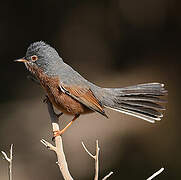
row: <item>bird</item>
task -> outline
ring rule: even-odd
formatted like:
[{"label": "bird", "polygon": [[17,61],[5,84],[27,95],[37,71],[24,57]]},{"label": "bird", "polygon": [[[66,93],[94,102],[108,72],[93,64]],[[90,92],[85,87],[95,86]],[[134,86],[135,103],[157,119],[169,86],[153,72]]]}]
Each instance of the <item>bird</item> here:
[{"label": "bird", "polygon": [[50,101],[56,109],[57,108],[62,114],[68,114],[73,116],[73,119],[61,130],[53,132],[54,137],[61,135],[65,132],[80,115],[96,112],[108,118],[104,108],[106,108],[130,115],[147,121],[153,123],[160,120],[163,116],[162,111],[166,109],[160,104],[167,102],[166,100],[160,97],[167,95],[168,91],[164,88],[164,84],[156,82],[139,84],[126,87],[114,88],[104,88],[96,85],[86,79],[70,66],[64,62],[55,49],[51,46],[43,41],[38,41],[30,44],[28,48],[24,57],[19,59],[14,60],[17,62],[23,62],[27,68],[32,74],[40,83]]}]

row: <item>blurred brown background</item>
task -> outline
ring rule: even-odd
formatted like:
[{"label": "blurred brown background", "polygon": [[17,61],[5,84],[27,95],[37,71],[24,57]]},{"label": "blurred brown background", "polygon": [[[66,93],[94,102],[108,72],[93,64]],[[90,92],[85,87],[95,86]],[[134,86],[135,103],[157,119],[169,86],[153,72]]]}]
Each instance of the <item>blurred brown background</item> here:
[{"label": "blurred brown background", "polygon": [[[23,64],[15,64],[12,60],[24,56],[27,46],[34,41],[43,40],[55,47],[66,62],[72,66],[89,80],[103,87],[118,87],[148,82],[160,82],[165,83],[169,93],[167,109],[161,122],[151,124],[139,119],[108,110],[109,120],[96,113],[91,115],[81,116],[63,136],[65,152],[71,173],[75,179],[86,180],[93,179],[94,173],[94,161],[86,154],[81,145],[82,140],[90,150],[94,152],[96,139],[98,139],[101,148],[100,155],[100,176],[102,177],[111,171],[115,173],[109,178],[114,180],[125,179],[145,179],[163,166],[166,170],[155,179],[165,180],[176,179],[181,179],[181,143],[180,138],[181,134],[180,121],[180,74],[181,26],[181,0],[98,0],[62,0],[46,1],[40,0],[22,1],[14,1],[8,0],[1,2],[0,21],[0,54],[1,66],[0,75],[1,79],[0,98],[0,150],[8,151],[11,143],[15,144],[13,176],[15,180],[63,179],[55,163],[56,159],[53,153],[44,148],[39,141],[42,137],[51,141],[52,134],[50,122],[46,107],[42,102],[44,94],[41,88],[26,78],[28,74]],[[7,172],[7,163],[0,159],[0,179],[4,180],[8,179]],[[61,127],[65,126],[72,117],[63,115],[60,119]]]}]

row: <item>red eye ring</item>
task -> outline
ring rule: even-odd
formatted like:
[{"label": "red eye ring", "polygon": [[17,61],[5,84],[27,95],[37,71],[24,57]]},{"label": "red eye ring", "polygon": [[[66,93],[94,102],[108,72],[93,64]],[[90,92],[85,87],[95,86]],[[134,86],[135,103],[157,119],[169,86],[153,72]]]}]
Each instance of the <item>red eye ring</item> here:
[{"label": "red eye ring", "polygon": [[33,55],[32,57],[31,55],[31,60],[34,61],[35,61],[39,58],[35,55]]}]

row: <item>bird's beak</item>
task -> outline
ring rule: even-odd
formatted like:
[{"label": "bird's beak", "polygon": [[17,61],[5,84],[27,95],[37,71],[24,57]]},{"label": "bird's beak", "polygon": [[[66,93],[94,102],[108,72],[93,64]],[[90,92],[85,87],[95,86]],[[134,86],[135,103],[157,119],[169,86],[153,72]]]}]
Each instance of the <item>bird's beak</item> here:
[{"label": "bird's beak", "polygon": [[28,62],[24,57],[19,59],[14,60],[14,62],[24,62],[24,63]]}]

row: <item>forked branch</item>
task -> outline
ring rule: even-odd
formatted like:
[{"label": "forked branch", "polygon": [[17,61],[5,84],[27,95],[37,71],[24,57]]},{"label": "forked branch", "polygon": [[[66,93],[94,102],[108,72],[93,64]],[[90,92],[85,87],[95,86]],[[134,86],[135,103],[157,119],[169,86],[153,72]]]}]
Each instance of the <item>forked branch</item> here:
[{"label": "forked branch", "polygon": [[[88,151],[88,150],[82,141],[82,145],[84,149],[88,154],[88,155],[94,159],[95,161],[95,175],[94,180],[98,180],[99,176],[99,153],[100,149],[98,144],[98,140],[96,140],[96,154],[94,155]],[[105,176],[102,180],[105,180],[113,174],[113,172],[110,172],[109,174]]]},{"label": "forked branch", "polygon": [[8,172],[9,176],[9,180],[12,180],[12,168],[13,154],[13,144],[11,144],[10,149],[10,154],[8,158],[8,155],[3,151],[1,151],[2,154],[4,159],[9,163],[9,171]]},{"label": "forked branch", "polygon": [[[57,156],[58,161],[57,162],[57,163],[62,174],[65,180],[73,180],[73,179],[68,169],[68,167],[65,156],[63,149],[62,137],[61,136],[57,136],[56,138],[55,136],[55,146],[48,142],[43,139],[42,138],[41,143],[47,147],[49,149],[55,152]],[[51,120],[53,131],[59,131],[58,117],[57,117],[56,113],[55,113],[52,105],[48,98],[47,98],[46,102],[47,104],[48,110]]]}]

